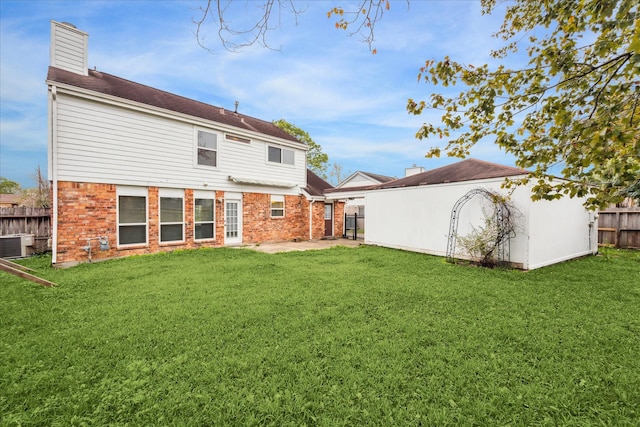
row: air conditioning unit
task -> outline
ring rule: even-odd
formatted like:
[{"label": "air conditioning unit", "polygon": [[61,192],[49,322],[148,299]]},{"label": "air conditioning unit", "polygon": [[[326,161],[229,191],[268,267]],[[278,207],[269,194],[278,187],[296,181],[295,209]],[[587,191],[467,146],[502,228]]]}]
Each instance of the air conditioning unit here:
[{"label": "air conditioning unit", "polygon": [[19,258],[29,256],[33,251],[28,248],[32,248],[34,244],[34,234],[18,234],[16,235],[12,235],[0,236],[0,258]]}]

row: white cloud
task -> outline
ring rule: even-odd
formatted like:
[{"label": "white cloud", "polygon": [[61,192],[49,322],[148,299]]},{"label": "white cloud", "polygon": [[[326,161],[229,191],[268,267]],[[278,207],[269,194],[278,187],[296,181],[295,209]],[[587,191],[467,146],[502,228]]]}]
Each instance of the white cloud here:
[{"label": "white cloud", "polygon": [[[397,176],[410,164],[435,164],[446,160],[424,160],[424,154],[431,145],[431,141],[417,141],[414,135],[424,121],[438,123],[441,113],[427,110],[419,117],[406,113],[407,98],[427,99],[431,92],[444,90],[417,82],[416,76],[425,59],[438,59],[445,55],[470,63],[488,62],[490,49],[502,43],[490,36],[501,24],[500,16],[481,16],[478,2],[411,1],[408,12],[403,2],[394,2],[376,28],[377,55],[372,55],[359,36],[347,37],[345,32],[334,29],[326,14],[333,2],[309,2],[306,12],[296,18],[286,13],[279,17],[280,29],[268,34],[268,43],[279,52],[253,45],[234,54],[221,49],[212,26],[205,28],[216,54],[200,48],[196,42],[192,18],[198,18],[200,2],[170,2],[54,1],[42,2],[35,9],[27,2],[4,2],[0,33],[2,142],[10,141],[27,149],[46,151],[46,87],[44,83],[48,62],[49,20],[68,21],[89,34],[89,64],[105,72],[225,108],[233,108],[234,101],[240,101],[240,112],[266,120],[283,118],[308,131],[333,160],[344,161],[346,169],[360,169]],[[500,161],[505,157],[490,144],[478,148],[478,155]],[[253,3],[240,2],[233,7],[250,8]]]}]

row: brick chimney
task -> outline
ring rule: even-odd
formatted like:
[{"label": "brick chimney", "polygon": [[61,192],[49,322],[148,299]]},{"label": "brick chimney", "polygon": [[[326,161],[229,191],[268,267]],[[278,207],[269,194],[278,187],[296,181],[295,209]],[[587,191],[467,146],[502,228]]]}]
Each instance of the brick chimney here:
[{"label": "brick chimney", "polygon": [[82,75],[88,75],[88,34],[79,30],[73,25],[69,23],[61,23],[51,20],[51,27],[50,65],[54,67]]}]

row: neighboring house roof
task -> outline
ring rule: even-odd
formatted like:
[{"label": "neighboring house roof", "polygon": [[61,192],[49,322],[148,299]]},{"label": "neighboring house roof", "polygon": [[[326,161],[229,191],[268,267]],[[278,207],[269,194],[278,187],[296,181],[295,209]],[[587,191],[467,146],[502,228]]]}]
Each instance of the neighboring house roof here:
[{"label": "neighboring house roof", "polygon": [[329,183],[311,171],[312,170],[307,169],[307,187],[304,189],[312,196],[323,196],[326,190],[334,188]]},{"label": "neighboring house roof", "polygon": [[[336,188],[361,187],[388,182],[396,179],[396,178],[378,174],[368,172],[360,171],[356,171],[346,178],[339,183]],[[356,183],[365,182],[366,185],[361,184],[359,185],[349,185],[353,180],[355,184]]]},{"label": "neighboring house roof", "polygon": [[16,194],[0,194],[0,207],[11,207],[20,205],[21,200],[21,196]]},{"label": "neighboring house roof", "polygon": [[527,170],[474,159],[468,159],[456,163],[431,170],[399,179],[375,186],[374,189],[396,188],[459,182],[512,176],[528,174]]},{"label": "neighboring house roof", "polygon": [[64,84],[136,102],[163,109],[188,115],[263,134],[293,142],[306,146],[291,135],[270,122],[258,119],[167,92],[114,76],[106,73],[93,70],[88,70],[88,76],[81,75],[54,67],[49,67],[47,81],[54,83]]},{"label": "neighboring house roof", "polygon": [[363,186],[344,187],[340,188],[336,187],[325,190],[325,194],[338,193],[342,194],[343,193],[356,193],[378,188],[379,184],[371,184]]},{"label": "neighboring house roof", "polygon": [[360,171],[359,172],[381,183],[383,183],[395,180],[397,178],[373,173],[368,172]]}]

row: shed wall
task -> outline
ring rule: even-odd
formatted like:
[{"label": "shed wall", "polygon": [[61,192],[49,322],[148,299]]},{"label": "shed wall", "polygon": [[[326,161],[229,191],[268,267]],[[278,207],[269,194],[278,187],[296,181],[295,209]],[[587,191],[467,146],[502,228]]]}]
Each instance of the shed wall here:
[{"label": "shed wall", "polygon": [[586,210],[583,205],[584,199],[572,199],[565,197],[557,200],[529,202],[530,221],[529,228],[530,232],[528,269],[535,269],[585,255],[597,253],[597,221],[594,212]]},{"label": "shed wall", "polygon": [[[455,203],[469,191],[480,188],[507,195],[507,191],[500,188],[503,178],[496,179],[372,191],[366,192],[365,243],[427,253],[442,256],[446,256],[451,211]],[[519,187],[510,195],[516,210],[516,234],[510,241],[510,262],[525,269],[532,269],[595,252],[597,245],[589,246],[598,233],[590,233],[589,223],[594,217],[582,208],[582,199],[566,199],[550,202],[531,202],[529,187]],[[483,225],[484,210],[489,212],[490,204],[481,196],[475,196],[459,211],[458,235],[463,236]],[[458,250],[455,256],[464,257]]]}]

